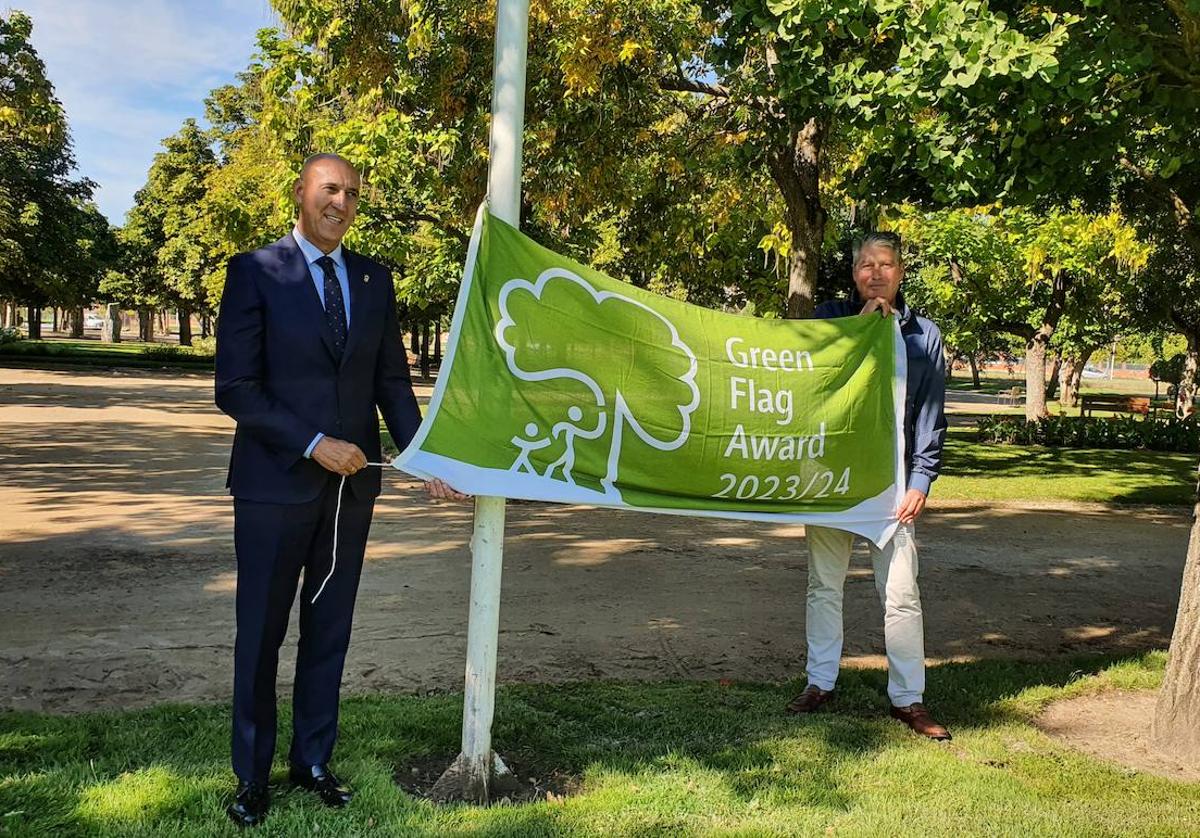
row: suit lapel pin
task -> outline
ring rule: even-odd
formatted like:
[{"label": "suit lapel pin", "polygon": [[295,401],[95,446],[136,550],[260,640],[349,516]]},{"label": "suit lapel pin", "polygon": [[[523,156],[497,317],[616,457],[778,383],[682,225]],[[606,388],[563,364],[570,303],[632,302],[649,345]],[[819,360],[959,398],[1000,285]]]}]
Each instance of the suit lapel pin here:
[{"label": "suit lapel pin", "polygon": [[369,275],[364,275],[363,280],[364,283],[368,283],[370,278]]}]

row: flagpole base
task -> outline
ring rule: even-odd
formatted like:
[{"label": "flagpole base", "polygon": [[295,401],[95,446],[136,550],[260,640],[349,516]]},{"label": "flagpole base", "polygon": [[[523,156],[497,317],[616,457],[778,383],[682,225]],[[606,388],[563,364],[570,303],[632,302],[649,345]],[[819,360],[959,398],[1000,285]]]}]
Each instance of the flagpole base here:
[{"label": "flagpole base", "polygon": [[493,800],[505,796],[516,789],[516,778],[498,755],[490,751],[488,757],[470,757],[462,752],[443,773],[429,792],[430,800],[441,803],[465,802],[486,806]]}]

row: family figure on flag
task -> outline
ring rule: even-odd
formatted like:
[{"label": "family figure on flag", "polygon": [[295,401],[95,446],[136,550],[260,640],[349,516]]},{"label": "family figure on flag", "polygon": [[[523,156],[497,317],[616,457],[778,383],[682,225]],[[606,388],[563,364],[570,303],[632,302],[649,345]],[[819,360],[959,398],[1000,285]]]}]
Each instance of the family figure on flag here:
[{"label": "family figure on flag", "polygon": [[[833,701],[842,648],[842,591],[856,533],[868,538],[884,619],[892,716],[931,739],[951,738],[924,707],[924,650],[915,525],[939,470],[945,432],[943,359],[939,329],[904,303],[901,241],[892,233],[870,233],[854,248],[851,294],[817,308],[818,320],[768,322],[702,310],[621,284],[546,250],[482,210],[472,241],[447,355],[427,415],[421,419],[398,326],[392,277],[384,266],[341,245],[356,215],[360,174],[341,156],[321,153],[306,160],[292,189],[298,216],[293,230],[274,244],[230,260],[217,331],[215,402],[237,422],[227,484],[233,497],[237,583],[231,754],[237,786],[226,814],[243,827],[262,823],[270,807],[268,778],[275,751],[278,659],[298,587],[301,600],[288,779],[334,808],[349,804],[353,792],[330,768],[338,727],[339,690],[374,502],[381,489],[379,413],[402,453],[393,465],[426,480],[432,499],[465,501],[470,495],[595,503],[654,512],[805,523],[810,557],[806,613],[807,687],[785,707],[789,713],[813,713]],[[728,441],[734,429],[804,441],[820,431],[821,446],[803,445],[794,458],[730,458]],[[725,356],[730,331],[753,330],[763,350],[752,380]],[[790,369],[770,347],[772,340],[804,348],[807,363]],[[787,402],[787,418],[765,408]]]}]

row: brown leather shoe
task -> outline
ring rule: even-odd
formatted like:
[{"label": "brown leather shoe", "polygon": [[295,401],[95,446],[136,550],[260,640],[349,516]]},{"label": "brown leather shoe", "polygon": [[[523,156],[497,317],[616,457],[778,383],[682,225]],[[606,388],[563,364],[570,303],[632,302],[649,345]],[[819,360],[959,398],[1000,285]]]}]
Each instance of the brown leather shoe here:
[{"label": "brown leather shoe", "polygon": [[786,711],[790,714],[803,714],[812,713],[831,700],[834,694],[832,690],[823,690],[813,685],[808,685],[800,694],[793,698],[786,707]]},{"label": "brown leather shoe", "polygon": [[952,738],[948,729],[934,721],[922,703],[914,703],[906,707],[892,707],[890,712],[891,716],[907,724],[914,732],[934,740],[943,741],[948,741]]}]

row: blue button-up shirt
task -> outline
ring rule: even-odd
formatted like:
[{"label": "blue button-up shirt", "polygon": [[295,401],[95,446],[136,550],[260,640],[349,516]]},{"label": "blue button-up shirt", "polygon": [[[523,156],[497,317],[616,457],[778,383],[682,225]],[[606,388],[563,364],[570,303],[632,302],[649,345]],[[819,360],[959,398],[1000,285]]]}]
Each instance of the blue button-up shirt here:
[{"label": "blue button-up shirt", "polygon": [[[341,243],[332,252],[326,254],[304,237],[299,228],[294,227],[292,234],[306,260],[316,290],[323,308],[325,304],[324,285],[325,281],[323,268],[316,261],[322,257],[328,255],[333,260],[335,271],[342,293],[348,330],[350,323],[350,294],[348,274]],[[305,458],[311,458],[312,451],[325,435],[319,432],[310,443],[304,453]]]},{"label": "blue button-up shirt", "polygon": [[322,267],[317,264],[317,260],[327,255],[333,260],[336,274],[342,292],[347,325],[349,329],[351,316],[350,295],[348,274],[341,243],[332,252],[326,254],[304,237],[297,226],[293,229],[292,234],[304,256],[323,308],[325,304],[324,285],[324,273]]},{"label": "blue button-up shirt", "polygon": [[[940,471],[947,424],[944,413],[945,391],[945,365],[940,330],[932,321],[913,312],[906,304],[902,295],[898,295],[895,307],[900,316],[901,332],[905,342],[907,358],[907,379],[904,424],[908,489],[918,489],[927,496]],[[816,308],[815,316],[821,319],[858,315],[863,305],[862,301],[854,299],[824,302]]]}]

